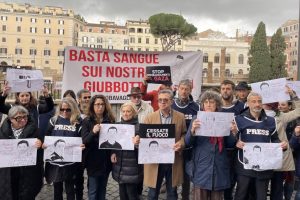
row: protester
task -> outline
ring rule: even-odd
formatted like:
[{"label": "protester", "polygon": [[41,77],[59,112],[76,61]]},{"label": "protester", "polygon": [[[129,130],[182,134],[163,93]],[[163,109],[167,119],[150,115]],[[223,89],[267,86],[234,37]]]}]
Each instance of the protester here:
[{"label": "protester", "polygon": [[74,91],[72,90],[66,90],[63,95],[63,98],[68,97],[70,97],[74,99],[75,100],[76,100],[76,96]]},{"label": "protester", "polygon": [[83,119],[87,116],[89,109],[89,102],[91,98],[91,92],[89,90],[85,89],[82,89],[77,92],[77,100],[79,108],[81,114],[81,118]]},{"label": "protester", "polygon": [[84,162],[87,170],[88,178],[88,194],[89,200],[105,200],[106,192],[106,188],[109,174],[111,170],[111,164],[110,157],[111,153],[110,150],[103,149],[99,149],[99,135],[102,124],[109,123],[107,124],[115,123],[115,118],[112,112],[111,106],[105,96],[101,95],[96,95],[91,98],[89,105],[89,110],[87,118],[84,119],[81,133],[83,141],[86,147],[86,153],[84,156]]},{"label": "protester", "polygon": [[[215,200],[219,200],[223,199],[223,191],[231,186],[229,170],[229,166],[227,158],[227,154],[225,149],[228,145],[232,147],[236,144],[234,142],[228,143],[226,141],[228,137],[213,137],[195,136],[195,130],[201,126],[201,121],[195,117],[190,126],[185,138],[186,145],[193,146],[192,160],[186,165],[186,171],[190,176],[194,186],[193,193],[193,200],[209,200],[207,199]],[[204,92],[201,96],[200,101],[200,107],[206,112],[217,112],[221,111],[222,101],[218,93],[209,90]],[[232,131],[237,132],[236,126],[232,125]]]},{"label": "protester", "polygon": [[[25,107],[29,112],[30,115],[32,115],[35,121],[36,125],[38,125],[38,118],[39,114],[50,112],[54,107],[54,103],[52,98],[49,94],[48,90],[45,86],[42,92],[45,98],[45,103],[43,104],[38,104],[37,99],[33,96],[31,92],[17,92],[16,94],[15,105],[21,105]],[[5,102],[6,98],[9,93],[10,87],[6,84],[2,92],[2,95],[0,95],[0,112],[7,114],[9,110],[12,106],[11,104],[5,104]]]},{"label": "protester", "polygon": [[[36,165],[32,166],[13,167],[0,169],[0,195],[1,199],[10,200],[34,200],[37,195],[40,191],[42,187],[43,183],[43,168],[42,155],[38,152]],[[38,128],[33,117],[29,113],[27,109],[22,106],[18,105],[11,108],[8,113],[8,117],[4,121],[0,129],[0,139],[14,139],[37,138],[38,136]],[[37,139],[34,145],[38,148],[40,148],[42,144],[41,140]]]},{"label": "protester", "polygon": [[165,84],[161,84],[158,89],[159,90],[155,90],[148,92],[147,91],[148,83],[149,77],[145,76],[144,79],[143,84],[141,86],[141,91],[143,94],[142,99],[146,101],[151,101],[151,106],[153,107],[154,111],[157,111],[159,109],[158,98],[158,94],[160,90],[171,89],[172,83]]},{"label": "protester", "polygon": [[237,99],[242,102],[245,103],[246,103],[248,94],[250,93],[251,89],[248,85],[247,82],[243,81],[239,82],[235,89],[236,91]]},{"label": "protester", "polygon": [[174,164],[144,164],[144,184],[149,187],[148,198],[150,200],[157,200],[162,182],[164,177],[166,179],[167,199],[178,199],[177,190],[177,186],[183,183],[183,166],[182,155],[180,151],[184,148],[184,135],[186,131],[186,126],[184,116],[183,114],[176,111],[171,108],[173,101],[173,92],[170,90],[160,90],[158,94],[158,98],[159,110],[155,112],[148,115],[145,119],[144,124],[176,124],[175,129],[175,140],[176,142],[174,146],[175,155],[175,159]]},{"label": "protester", "polygon": [[[47,132],[46,133],[47,136],[66,137],[80,137],[81,122],[80,113],[76,101],[72,98],[67,97],[62,99],[57,108],[55,116],[50,119]],[[68,200],[75,200],[75,175],[77,171],[80,167],[81,163],[60,162],[52,161],[46,163],[45,173],[45,177],[48,183],[53,183],[54,189],[54,200],[63,200],[63,183],[65,186],[65,190]],[[47,148],[47,146],[43,145],[43,148]]]},{"label": "protester", "polygon": [[133,144],[135,145],[135,149],[131,151],[129,150],[114,150],[111,156],[111,160],[113,164],[112,175],[113,179],[119,183],[119,188],[120,200],[139,200],[138,187],[139,183],[142,181],[143,175],[143,166],[138,164],[138,152],[137,148],[140,139],[139,134],[139,125],[137,117],[137,111],[134,104],[129,102],[122,105],[120,109],[122,113],[121,120],[120,124],[126,124],[135,125],[135,135],[132,139]]},{"label": "protester", "polygon": [[[199,105],[193,101],[190,97],[192,90],[192,83],[190,80],[186,79],[187,80],[182,80],[179,82],[178,91],[178,98],[175,98],[173,103],[172,106],[173,109],[184,114],[185,117],[186,127],[189,127],[193,116],[197,115],[197,113],[199,110]],[[188,174],[184,172],[184,181],[182,185],[182,190],[181,197],[182,195],[182,200],[187,200],[189,199],[190,191],[190,180]],[[184,167],[185,163],[191,159],[191,152],[192,154],[191,148],[185,148],[183,151]]]},{"label": "protester", "polygon": [[[240,114],[243,110],[245,106],[243,102],[236,99],[234,99],[235,84],[232,81],[228,80],[224,80],[221,84],[220,91],[221,95],[222,105],[221,112],[234,113],[235,116]],[[236,171],[234,168],[234,159],[236,156],[236,150],[233,145],[232,147],[226,147],[227,155],[229,160],[230,174],[231,187],[225,190],[224,193],[224,199],[227,200],[232,200],[233,198],[233,190],[235,186],[236,182]],[[235,141],[235,137],[230,136],[226,139],[230,140]],[[240,89],[242,85],[240,83]]]},{"label": "protester", "polygon": [[238,158],[236,163],[237,177],[237,186],[235,196],[235,200],[246,200],[249,192],[249,188],[251,181],[255,181],[255,191],[257,199],[266,199],[267,195],[268,183],[272,176],[273,170],[244,169],[243,164],[243,154],[242,150],[246,142],[267,143],[273,143],[280,142],[281,149],[286,149],[288,144],[284,141],[282,142],[279,140],[276,128],[276,123],[274,118],[267,116],[262,108],[262,98],[260,94],[251,91],[247,98],[247,103],[249,107],[240,115],[236,116],[235,119],[239,132],[238,133],[238,141],[236,145],[239,148],[238,153]]}]

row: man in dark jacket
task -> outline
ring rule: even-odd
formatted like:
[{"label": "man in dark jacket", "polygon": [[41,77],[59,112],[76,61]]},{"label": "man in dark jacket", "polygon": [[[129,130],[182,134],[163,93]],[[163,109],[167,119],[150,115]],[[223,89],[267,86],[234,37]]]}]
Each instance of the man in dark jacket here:
[{"label": "man in dark jacket", "polygon": [[[243,148],[246,142],[259,143],[279,143],[280,141],[277,134],[275,118],[267,116],[262,108],[262,98],[260,94],[252,92],[247,96],[247,101],[249,108],[244,111],[241,115],[236,116],[235,120],[238,128],[238,141],[236,146],[239,148],[238,153],[238,158],[236,163],[237,177],[237,187],[235,195],[235,200],[243,200],[247,199],[247,195],[249,191],[249,188],[251,181],[255,182],[255,186],[256,194],[257,199],[266,199],[268,183],[270,178],[272,177],[272,170],[245,169],[244,170],[243,163]],[[282,141],[280,145],[282,149],[287,149],[287,143]]]}]

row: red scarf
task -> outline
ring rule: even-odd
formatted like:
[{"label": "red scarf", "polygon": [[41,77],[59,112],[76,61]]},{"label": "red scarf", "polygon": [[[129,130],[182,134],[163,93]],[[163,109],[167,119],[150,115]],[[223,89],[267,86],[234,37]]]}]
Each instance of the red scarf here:
[{"label": "red scarf", "polygon": [[214,145],[217,144],[218,144],[219,151],[221,154],[223,147],[223,137],[210,137],[209,139],[210,143]]}]

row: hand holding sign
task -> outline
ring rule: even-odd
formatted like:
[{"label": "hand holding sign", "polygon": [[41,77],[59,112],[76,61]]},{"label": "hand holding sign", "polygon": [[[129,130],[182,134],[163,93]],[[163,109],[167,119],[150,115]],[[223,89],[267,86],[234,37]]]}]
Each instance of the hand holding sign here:
[{"label": "hand holding sign", "polygon": [[171,73],[170,66],[147,66],[146,69],[146,73],[147,81],[148,83],[163,84],[170,84],[172,83],[171,78]]}]

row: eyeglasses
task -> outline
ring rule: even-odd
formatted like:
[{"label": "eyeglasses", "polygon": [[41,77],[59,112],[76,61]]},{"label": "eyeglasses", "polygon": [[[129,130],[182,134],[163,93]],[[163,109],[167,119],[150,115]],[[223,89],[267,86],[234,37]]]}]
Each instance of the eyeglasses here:
[{"label": "eyeglasses", "polygon": [[98,104],[94,104],[94,106],[99,107],[104,107],[106,105],[103,103],[96,103]]},{"label": "eyeglasses", "polygon": [[23,120],[28,120],[28,115],[23,115],[25,116],[18,116],[14,118],[12,119],[14,119],[18,122],[21,122]]},{"label": "eyeglasses", "polygon": [[90,99],[92,97],[90,96],[84,96],[83,99]]},{"label": "eyeglasses", "polygon": [[66,109],[60,108],[60,111],[63,112],[71,112],[71,109],[69,108]]},{"label": "eyeglasses", "polygon": [[132,95],[131,97],[134,99],[139,99],[143,97],[140,95]]},{"label": "eyeglasses", "polygon": [[165,99],[158,99],[158,102],[161,103],[166,103],[170,101],[172,99],[167,99],[163,98]]}]

